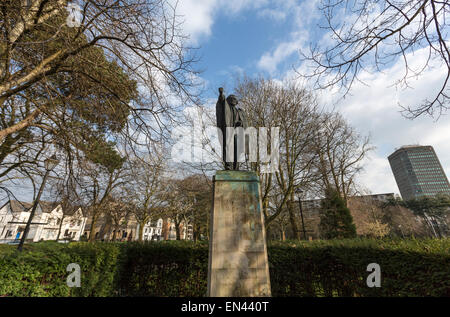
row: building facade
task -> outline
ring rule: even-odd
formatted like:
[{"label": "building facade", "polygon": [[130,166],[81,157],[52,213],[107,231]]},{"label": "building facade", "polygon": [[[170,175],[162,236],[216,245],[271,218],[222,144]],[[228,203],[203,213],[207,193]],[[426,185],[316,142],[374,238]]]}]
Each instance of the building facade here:
[{"label": "building facade", "polygon": [[[427,217],[423,218],[416,215],[409,209],[404,206],[385,204],[399,196],[393,193],[379,193],[381,194],[357,195],[348,197],[347,204],[355,224],[358,236],[363,236],[380,237],[389,234],[394,236],[439,237],[448,236],[446,228],[450,228],[450,214],[447,218],[446,223],[438,223],[438,220]],[[295,202],[295,219],[302,238],[303,238],[303,223],[305,228],[306,238],[314,240],[322,238],[320,227],[322,208],[322,199],[314,199],[310,200],[301,200],[303,218],[301,216],[297,199]],[[271,238],[278,240],[290,239],[294,239],[290,218],[287,216],[280,215],[271,227]]]},{"label": "building facade", "polygon": [[[177,239],[176,234],[176,227],[175,223],[172,219],[168,218],[166,218],[163,223],[162,232],[162,239],[165,240],[175,240]],[[190,224],[183,221],[182,221],[179,226],[180,238],[182,240],[193,240],[193,226]]]},{"label": "building facade", "polygon": [[[87,218],[83,214],[81,208],[76,208],[71,212],[63,211],[60,204],[45,202],[40,202],[37,207],[36,211],[31,224],[27,239],[35,242],[43,240],[48,240],[67,239],[78,241],[80,238],[86,224]],[[31,213],[32,205],[33,204],[12,200],[4,204],[0,209],[0,242],[7,243],[21,239]]]},{"label": "building facade", "polygon": [[446,175],[432,146],[403,146],[397,150],[388,157],[389,162],[403,200],[407,200],[425,196],[432,196],[441,193],[450,194],[450,185]]},{"label": "building facade", "polygon": [[[162,239],[163,218],[162,220],[161,218],[155,221],[151,220],[150,220],[144,225],[143,232],[143,238],[142,236],[143,241],[158,241]],[[136,231],[139,232],[139,224],[137,224],[137,228]]]},{"label": "building facade", "polygon": [[[92,231],[95,240],[108,241],[135,241],[139,240],[140,225],[132,214],[123,219],[123,225],[117,228],[114,227],[109,218],[108,215],[102,215],[96,222],[94,230],[92,230],[92,219],[89,219],[86,226],[85,226],[83,235],[85,239],[88,239]],[[176,240],[176,230],[175,223],[169,218],[159,218],[155,219],[150,219],[144,226],[142,232],[142,241]],[[182,221],[179,228],[181,240],[193,240],[193,229],[191,224],[186,224]]]},{"label": "building facade", "polygon": [[96,221],[93,229],[92,224],[92,217],[89,217],[88,221],[85,227],[83,235],[83,239],[89,239],[92,234],[94,240],[103,241],[135,241],[139,239],[139,226],[137,221],[132,215],[128,215],[122,218],[118,226],[114,225],[111,216],[107,214],[101,214]]}]

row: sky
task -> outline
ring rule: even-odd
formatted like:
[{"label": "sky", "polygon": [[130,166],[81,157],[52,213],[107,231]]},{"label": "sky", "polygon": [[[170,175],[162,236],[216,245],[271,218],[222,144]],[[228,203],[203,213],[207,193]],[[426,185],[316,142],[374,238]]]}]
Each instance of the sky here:
[{"label": "sky", "polygon": [[[206,94],[209,98],[217,98],[217,87],[225,87],[227,94],[232,93],[233,75],[245,73],[250,76],[261,75],[279,80],[296,80],[294,69],[300,67],[299,48],[305,48],[311,43],[326,43],[328,37],[318,26],[322,18],[321,12],[317,8],[319,1],[315,0],[304,1],[288,0],[281,1],[269,0],[179,0],[177,6],[177,13],[184,20],[183,29],[184,33],[189,36],[189,44],[198,48],[197,53],[201,58],[197,68],[203,71],[200,76],[205,88]],[[400,105],[413,105],[430,96],[440,85],[446,70],[438,65],[424,72],[421,77],[411,81],[409,89],[392,84],[403,75],[402,60],[393,63],[381,72],[367,73],[360,74],[367,85],[357,84],[345,98],[335,91],[323,91],[318,95],[323,107],[328,108],[332,107],[343,115],[351,125],[364,135],[369,134],[375,150],[364,160],[364,170],[359,177],[358,184],[371,193],[399,193],[387,157],[402,145],[416,144],[433,146],[447,175],[450,175],[450,120],[448,115],[442,115],[439,119],[426,116],[413,120],[402,117]],[[412,64],[418,67],[425,62],[426,56],[424,50],[418,50],[409,56]]]},{"label": "sky", "polygon": [[[301,69],[299,49],[308,47],[312,43],[326,43],[330,39],[318,26],[323,20],[322,13],[317,9],[320,0],[167,0],[176,6],[176,13],[183,22],[182,29],[185,35],[189,36],[188,45],[197,48],[196,53],[201,58],[195,68],[202,71],[199,79],[204,84],[206,100],[210,100],[212,108],[216,101],[218,87],[224,87],[227,94],[232,93],[234,75],[263,76],[282,81],[288,79],[297,80],[294,69]],[[355,129],[363,135],[370,135],[372,143],[375,148],[364,161],[364,170],[358,178],[358,184],[367,191],[374,193],[399,193],[387,157],[402,145],[417,144],[433,146],[447,175],[450,175],[450,118],[445,114],[438,119],[426,116],[411,121],[401,115],[399,104],[413,105],[430,96],[440,86],[446,69],[437,65],[432,69],[426,70],[421,77],[410,81],[410,89],[391,85],[403,75],[402,60],[389,65],[383,72],[365,73],[361,74],[367,85],[356,84],[348,95],[344,98],[333,90],[320,92],[318,96],[322,106],[327,109],[333,108],[342,114]],[[426,55],[422,49],[409,56],[409,61],[417,67],[425,63]],[[28,198],[29,188],[22,188],[19,195]]]}]

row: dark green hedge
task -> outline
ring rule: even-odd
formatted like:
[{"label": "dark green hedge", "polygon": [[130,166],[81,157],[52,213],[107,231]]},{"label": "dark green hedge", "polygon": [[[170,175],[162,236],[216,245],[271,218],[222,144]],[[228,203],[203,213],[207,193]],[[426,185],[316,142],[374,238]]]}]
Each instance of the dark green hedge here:
[{"label": "dark green hedge", "polygon": [[[283,243],[273,244],[268,248],[270,265],[272,293],[276,296],[379,296],[387,297],[394,296],[450,296],[450,239],[444,240],[358,240],[328,241],[313,243]],[[366,279],[371,272],[366,272],[369,263],[378,263],[381,268],[381,287],[369,288],[366,283]]]},{"label": "dark green hedge", "polygon": [[207,281],[208,245],[204,243],[197,244],[183,241],[174,241],[170,242],[130,243],[124,247],[119,267],[120,267],[117,280],[117,284],[120,296],[193,296],[198,297],[206,295]]},{"label": "dark green hedge", "polygon": [[[208,250],[208,243],[195,243],[180,241],[166,242],[136,243],[72,243],[68,245],[48,242],[27,245],[22,253],[16,252],[13,246],[0,246],[0,296],[202,296],[206,295]],[[450,239],[420,240],[362,240],[357,239],[304,242],[271,243],[268,247],[272,296],[450,296]],[[82,271],[80,288],[69,288],[66,284],[67,275],[66,268],[69,263],[79,263]],[[368,263],[378,263],[381,267],[381,288],[370,288],[366,286],[366,278],[371,273],[366,270]]]},{"label": "dark green hedge", "polygon": [[[114,292],[118,258],[120,251],[117,245],[107,244],[99,244],[77,243],[66,245],[53,242],[46,242],[30,245],[25,245],[23,252],[17,253],[15,245],[8,248],[0,248],[0,296],[113,296]],[[70,263],[76,263],[80,265],[81,271],[81,288],[71,288],[67,286],[66,279],[70,273],[65,270]]]}]

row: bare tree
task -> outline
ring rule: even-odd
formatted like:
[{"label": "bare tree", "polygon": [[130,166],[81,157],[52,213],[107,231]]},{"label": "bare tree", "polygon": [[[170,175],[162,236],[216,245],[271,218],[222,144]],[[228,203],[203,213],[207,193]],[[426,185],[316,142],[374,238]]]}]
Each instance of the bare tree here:
[{"label": "bare tree", "polygon": [[[274,173],[261,174],[262,201],[266,227],[284,211],[288,212],[292,228],[297,238],[301,237],[294,211],[297,207],[293,204],[295,189],[307,187],[313,176],[313,169],[314,153],[311,148],[313,135],[319,113],[316,101],[312,93],[294,83],[287,83],[283,86],[271,80],[245,78],[237,83],[236,93],[240,98],[240,103],[247,113],[249,125],[256,128],[263,127],[269,128],[278,126],[280,139],[280,159]],[[260,173],[262,164],[258,156],[258,162],[251,167]],[[271,203],[274,208],[268,208]]]},{"label": "bare tree", "polygon": [[92,219],[91,224],[91,233],[89,237],[90,242],[94,241],[95,237],[95,225],[100,216],[105,213],[105,207],[108,201],[109,197],[114,196],[114,191],[119,187],[129,182],[129,166],[126,164],[120,163],[107,167],[87,161],[80,162],[80,167],[78,171],[77,180],[81,195]]},{"label": "bare tree", "polygon": [[117,237],[117,234],[122,227],[126,225],[133,210],[134,206],[128,201],[127,196],[114,196],[116,197],[108,196],[102,204],[103,213],[104,212],[106,217],[111,221],[113,233],[111,241],[116,241]]},{"label": "bare tree", "polygon": [[209,231],[207,218],[209,216],[212,205],[212,187],[211,180],[203,175],[196,174],[187,177],[179,181],[178,186],[182,195],[182,199],[185,203],[186,211],[182,213],[183,223],[192,225],[193,240],[196,242],[202,233],[206,235]]},{"label": "bare tree", "polygon": [[[312,46],[309,52],[302,52],[303,60],[313,68],[312,72],[299,72],[307,78],[315,78],[317,88],[329,88],[336,85],[341,88],[347,93],[357,81],[361,81],[361,72],[374,70],[381,71],[394,62],[404,60],[404,73],[402,79],[398,83],[408,86],[409,82],[421,75],[424,71],[432,69],[433,64],[440,64],[447,72],[437,93],[416,105],[408,105],[403,107],[405,115],[411,118],[415,118],[425,114],[441,114],[449,108],[450,51],[448,45],[448,27],[447,16],[450,10],[450,5],[447,1],[431,0],[323,0],[320,9],[323,13],[326,23],[322,26],[331,36],[331,45],[324,47]],[[420,49],[426,50],[427,54],[424,64],[418,67],[412,67],[412,60],[416,58],[413,53]]]},{"label": "bare tree", "polygon": [[399,237],[411,236],[434,237],[433,233],[427,225],[421,221],[421,218],[414,214],[414,212],[403,205],[402,201],[399,199],[391,199],[381,205],[384,217],[383,218],[384,222],[389,224],[390,230],[391,235],[401,236]]},{"label": "bare tree", "polygon": [[[61,231],[66,216],[70,216],[74,215],[78,209],[82,207],[82,198],[78,195],[79,188],[75,179],[72,174],[68,173],[64,173],[62,167],[57,176],[49,181],[49,185],[51,185],[49,190],[51,199],[61,207],[62,216],[60,220],[57,237],[57,241],[60,239]],[[66,172],[68,171],[66,168]]]},{"label": "bare tree", "polygon": [[367,136],[362,136],[349,125],[339,113],[324,113],[312,139],[314,143],[314,150],[316,154],[315,167],[318,177],[318,181],[316,184],[318,191],[322,193],[333,187],[346,202],[351,193],[355,190],[356,183],[355,177],[361,172],[363,160],[373,148],[370,144],[370,138]]},{"label": "bare tree", "polygon": [[163,215],[168,218],[174,223],[176,234],[176,240],[181,240],[181,224],[187,225],[189,217],[192,214],[195,201],[189,191],[184,190],[183,185],[183,180],[181,179],[166,178],[164,185],[165,190],[164,197],[165,204],[162,209],[163,209]]},{"label": "bare tree", "polygon": [[273,221],[271,226],[268,228],[267,237],[270,239],[278,239],[282,241],[285,241],[286,239],[289,225],[293,223],[289,220],[289,213],[285,211],[286,212],[281,212]]},{"label": "bare tree", "polygon": [[132,213],[136,219],[139,225],[139,230],[138,235],[139,241],[142,241],[144,231],[144,227],[153,217],[158,217],[161,209],[164,203],[164,174],[167,167],[166,162],[166,158],[161,151],[154,150],[141,159],[131,159],[131,169],[134,176],[126,186],[125,191],[130,198],[135,207]]},{"label": "bare tree", "polygon": [[[173,101],[177,97],[184,101],[196,99],[191,89],[196,72],[191,67],[195,60],[189,48],[184,45],[185,39],[175,13],[176,9],[167,0],[93,0],[83,1],[83,6],[75,14],[79,19],[76,24],[68,22],[71,18],[70,6],[75,2],[64,0],[9,0],[0,2],[0,182],[19,182],[22,186],[25,178],[35,187],[35,182],[40,179],[39,167],[46,151],[58,151],[69,168],[86,190],[87,174],[97,173],[90,168],[98,163],[98,157],[110,151],[110,141],[120,138],[122,150],[130,152],[152,139],[157,139],[172,121],[177,113]],[[106,194],[111,189],[109,177],[103,178],[107,184],[103,186],[97,175],[90,192],[91,202],[86,204],[92,209],[102,201],[103,188]],[[80,179],[81,172],[72,170],[86,167],[88,171]],[[78,163],[90,160],[92,164]]]},{"label": "bare tree", "polygon": [[389,224],[384,221],[385,213],[382,207],[382,203],[377,201],[369,195],[365,195],[363,196],[359,196],[351,197],[348,202],[348,206],[351,212],[357,230],[357,234],[360,235],[378,238],[388,235],[390,230]]}]

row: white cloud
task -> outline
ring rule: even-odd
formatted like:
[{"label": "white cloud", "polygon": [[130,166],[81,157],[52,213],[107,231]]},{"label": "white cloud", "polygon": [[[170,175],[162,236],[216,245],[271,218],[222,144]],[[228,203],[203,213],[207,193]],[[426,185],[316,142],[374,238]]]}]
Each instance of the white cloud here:
[{"label": "white cloud", "polygon": [[[415,89],[404,89],[400,86],[390,86],[403,75],[403,65],[400,61],[382,73],[364,73],[360,75],[368,86],[356,84],[349,95],[344,99],[336,101],[336,89],[324,92],[321,100],[329,104],[334,104],[337,111],[341,112],[354,127],[363,134],[371,134],[373,143],[377,148],[365,161],[365,170],[359,178],[359,183],[373,192],[399,192],[386,157],[397,148],[406,144],[420,144],[433,146],[447,174],[450,175],[450,117],[444,116],[436,122],[433,118],[424,117],[411,121],[401,116],[398,102],[406,106],[419,104],[423,99],[431,96],[440,86],[445,69],[437,67],[426,71],[418,79],[413,79],[408,83]],[[288,0],[281,2],[262,0],[181,0],[179,4],[177,13],[183,15],[185,21],[184,28],[186,34],[190,34],[192,42],[197,43],[202,39],[211,35],[213,24],[219,13],[230,17],[248,10],[254,10],[261,17],[279,21],[283,19],[293,22],[293,30],[274,47],[263,53],[257,64],[259,69],[274,73],[281,71],[280,66],[310,40],[313,28],[321,15],[316,8],[319,0],[303,1]],[[416,51],[409,61],[411,67],[418,68],[425,62],[424,51]],[[296,77],[291,70],[282,75],[280,80]],[[318,41],[324,44],[328,38],[324,37]]]},{"label": "white cloud", "polygon": [[[421,103],[425,98],[429,98],[435,95],[441,86],[446,75],[446,68],[440,67],[439,63],[430,64],[432,68],[426,70],[418,78],[412,78],[408,81],[409,87],[399,84],[394,86],[404,75],[404,63],[402,59],[382,72],[364,72],[359,75],[365,84],[357,82],[353,87],[350,94],[343,99],[336,86],[332,89],[317,92],[319,103],[329,110],[333,109],[341,113],[356,130],[363,135],[371,135],[372,144],[377,148],[362,162],[365,169],[358,178],[358,184],[374,193],[399,192],[387,158],[397,148],[403,145],[416,144],[433,146],[447,175],[450,176],[450,116],[443,115],[438,120],[428,116],[423,116],[411,121],[400,114],[401,108],[399,104],[412,107]],[[424,65],[427,59],[427,49],[421,49],[407,55],[410,67],[416,69]],[[299,81],[307,87],[311,87],[312,83],[299,78],[295,72],[289,70],[282,75],[285,81],[293,80]]]},{"label": "white cloud", "polygon": [[[191,42],[197,44],[202,37],[208,36],[211,34],[211,30],[213,23],[213,16],[214,10],[217,5],[218,0],[183,0],[177,2],[176,14],[180,16],[180,18],[183,22],[183,28],[184,34],[189,35]],[[170,2],[176,2],[175,0]]]},{"label": "white cloud", "polygon": [[282,10],[266,8],[262,10],[257,14],[261,17],[265,18],[269,18],[276,21],[282,21],[286,18],[287,14],[288,13],[283,10]]},{"label": "white cloud", "polygon": [[272,1],[268,0],[219,0],[219,4],[223,9],[225,14],[235,14],[241,11],[249,9],[259,9],[268,5]]},{"label": "white cloud", "polygon": [[[371,134],[373,144],[378,148],[365,163],[365,172],[361,174],[359,182],[374,192],[398,192],[387,158],[395,149],[403,145],[411,144],[432,145],[435,150],[447,175],[450,175],[450,117],[442,116],[438,121],[426,115],[413,120],[407,119],[400,114],[398,103],[405,106],[418,104],[438,90],[446,73],[445,69],[436,65],[434,69],[429,69],[414,81],[410,82],[412,88],[392,87],[392,83],[403,75],[403,61],[399,60],[396,64],[382,73],[368,74],[362,74],[368,86],[360,84],[355,85],[352,90],[352,95],[338,102],[336,110],[342,113],[357,130],[364,134]],[[425,50],[418,50],[410,59],[412,63],[418,65],[424,62],[426,55]]]},{"label": "white cloud", "polygon": [[[365,169],[358,179],[359,184],[375,193],[390,192],[400,193],[398,189],[387,158],[395,149],[403,145],[410,144],[432,145],[436,152],[447,175],[450,175],[450,117],[442,116],[438,121],[426,115],[414,120],[407,119],[401,115],[399,103],[404,106],[414,106],[420,104],[423,100],[434,96],[441,87],[446,74],[446,68],[438,64],[422,73],[420,77],[408,79],[408,84],[411,88],[406,87],[402,84],[394,85],[402,79],[405,73],[403,60],[401,59],[383,72],[362,72],[360,77],[366,85],[357,82],[345,99],[338,99],[340,96],[337,87],[319,93],[319,99],[321,103],[342,113],[355,129],[365,135],[370,134],[376,149],[364,162]],[[280,71],[279,66],[307,41],[312,27],[319,17],[319,11],[315,9],[317,1],[305,1],[299,6],[289,8],[296,17],[294,27],[290,36],[290,41],[280,42],[278,46],[262,55],[258,63],[261,69],[274,73]],[[408,54],[408,65],[411,69],[420,70],[427,62],[427,52],[425,48]],[[312,87],[312,81],[307,82],[303,79],[298,79],[298,75],[289,69],[280,77],[285,80],[294,79],[300,81],[307,87]],[[327,44],[329,34],[324,34],[318,43]],[[299,69],[304,71],[308,67],[305,62]],[[295,34],[303,34],[303,40],[299,37]]]},{"label": "white cloud", "polygon": [[373,153],[364,160],[364,164],[365,168],[359,176],[358,181],[358,185],[368,189],[372,193],[399,193],[394,177],[391,171],[389,163],[386,157],[381,156],[377,153],[373,154]]},{"label": "white cloud", "polygon": [[278,68],[279,64],[298,50],[305,37],[302,37],[299,33],[297,39],[280,43],[275,50],[270,52],[266,52],[260,59],[257,64],[259,68],[270,73],[274,73]]},{"label": "white cloud", "polygon": [[309,26],[311,25],[320,17],[319,12],[316,8],[318,4],[319,0],[312,0],[310,1],[303,1],[299,3],[295,1],[286,1],[279,3],[275,9],[265,9],[260,11],[260,15],[264,16],[268,16],[274,19],[281,19],[292,20],[294,27],[288,36],[289,40],[280,41],[276,47],[265,52],[261,57],[257,63],[258,68],[269,73],[274,73],[278,69],[279,65],[301,49],[304,49],[305,44],[310,40]]},{"label": "white cloud", "polygon": [[[172,0],[168,1],[173,5],[177,2],[176,13],[183,22],[182,26],[184,34],[188,35],[192,44],[197,45],[204,39],[211,35],[214,22],[219,14],[226,15],[229,17],[242,14],[245,10],[254,10],[258,16],[280,21],[286,19],[292,19],[297,27],[304,26],[311,23],[318,17],[318,13],[314,9],[319,0],[305,1],[299,3],[295,0],[286,0],[282,2],[271,0],[184,0],[180,1]],[[271,72],[277,67],[279,63],[294,53],[308,37],[308,33],[304,30],[300,32],[292,32],[289,37],[293,40],[281,42],[278,47],[263,54],[257,65],[262,69]]]},{"label": "white cloud", "polygon": [[223,14],[229,16],[238,14],[245,10],[262,9],[270,3],[270,0],[184,0],[180,1],[174,0],[168,0],[173,5],[177,4],[176,13],[183,22],[182,28],[185,35],[188,35],[192,44],[198,45],[201,40],[210,36],[211,34],[214,21],[218,14]]}]

